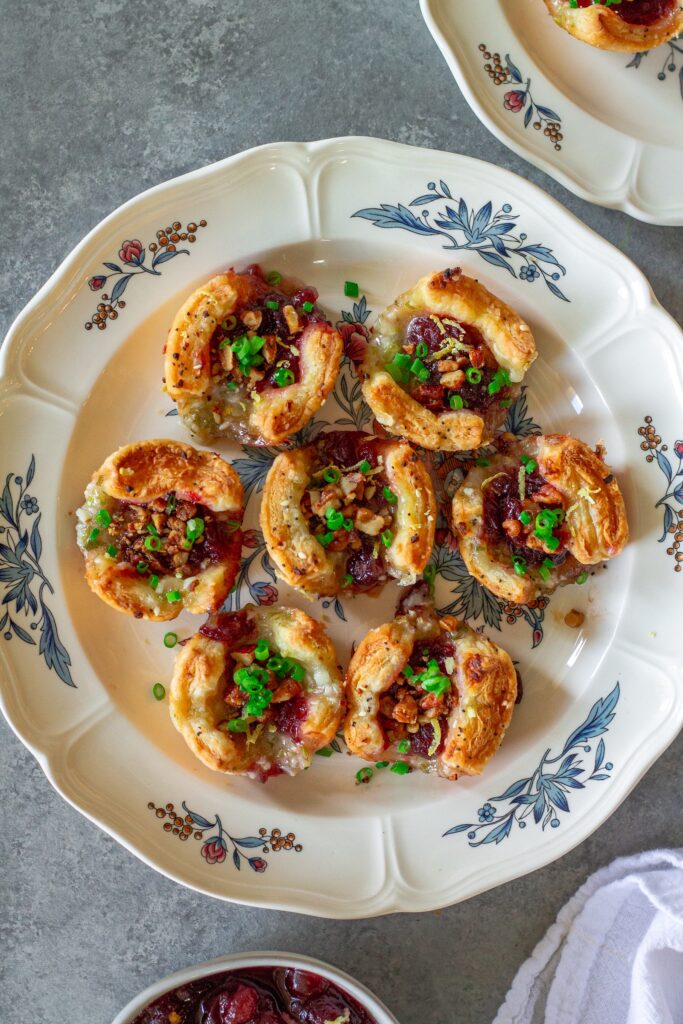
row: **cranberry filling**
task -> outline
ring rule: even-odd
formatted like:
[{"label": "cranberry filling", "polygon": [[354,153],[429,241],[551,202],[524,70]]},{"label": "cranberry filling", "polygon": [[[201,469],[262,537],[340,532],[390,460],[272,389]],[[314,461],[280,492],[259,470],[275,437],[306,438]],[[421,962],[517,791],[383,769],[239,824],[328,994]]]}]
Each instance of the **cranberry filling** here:
[{"label": "cranberry filling", "polygon": [[[544,510],[564,512],[560,494],[535,471],[524,478],[524,499],[520,499],[519,476],[515,469],[510,468],[494,476],[483,489],[483,511],[482,532],[487,542],[506,544],[512,553],[523,558],[527,564],[538,565],[549,559],[557,566],[567,558],[566,543],[569,535],[564,525],[559,525],[552,533],[560,542],[555,551],[549,551],[535,535],[534,528],[536,515]],[[525,511],[530,522],[524,525],[519,517]]]},{"label": "cranberry filling", "polygon": [[359,1003],[333,982],[309,972],[271,967],[258,967],[219,973],[190,982],[161,996],[138,1014],[133,1024],[207,1024],[326,1024],[339,1018],[347,1020],[349,1024],[377,1024]]},{"label": "cranberry filling", "polygon": [[290,736],[297,742],[301,742],[301,726],[307,715],[307,699],[302,695],[276,706],[274,713],[275,721],[279,731]]},{"label": "cranberry filling", "polygon": [[[650,25],[662,19],[672,12],[677,5],[675,0],[622,0],[621,3],[610,5],[609,9],[615,13],[626,23],[637,25]],[[594,5],[594,0],[578,0],[578,6],[582,8],[590,7]],[[608,6],[604,4],[595,4],[601,6]]]}]

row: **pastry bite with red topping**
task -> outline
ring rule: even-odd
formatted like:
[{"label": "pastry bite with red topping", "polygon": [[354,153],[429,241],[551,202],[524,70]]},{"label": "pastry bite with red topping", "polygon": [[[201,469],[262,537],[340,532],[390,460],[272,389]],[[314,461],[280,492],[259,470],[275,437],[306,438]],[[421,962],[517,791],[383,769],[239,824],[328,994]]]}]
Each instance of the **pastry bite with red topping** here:
[{"label": "pastry bite with red topping", "polygon": [[302,611],[288,608],[267,608],[248,605],[237,613],[220,613],[211,617],[178,653],[170,693],[170,712],[173,723],[195,755],[211,770],[262,779],[284,773],[294,775],[310,765],[314,753],[334,739],[342,714],[342,684],[335,651],[322,625]]},{"label": "pastry bite with red topping", "polygon": [[595,47],[607,50],[628,52],[648,50],[671,40],[683,30],[683,6],[679,0],[545,0],[546,5],[556,23],[576,38]]},{"label": "pastry bite with red topping", "polygon": [[239,567],[244,496],[238,474],[220,457],[171,440],[159,439],[130,443],[108,457],[87,486],[84,505],[77,512],[77,540],[85,558],[85,578],[93,592],[116,609],[139,618],[163,621],[173,619],[183,610],[203,614],[219,608],[231,590]]},{"label": "pastry bite with red topping", "polygon": [[537,354],[531,329],[514,311],[475,280],[455,268],[425,276],[414,287],[401,295],[380,316],[371,334],[361,370],[364,397],[377,419],[388,431],[431,450],[471,450],[490,442],[519,392],[518,386]]},{"label": "pastry bite with red topping", "polygon": [[310,597],[375,591],[392,577],[402,586],[414,583],[427,564],[433,547],[436,519],[436,503],[432,483],[423,461],[409,444],[354,431],[333,431],[320,434],[313,443],[301,449],[284,452],[275,459],[266,479],[259,519],[268,551],[281,579]]},{"label": "pastry bite with red topping", "polygon": [[486,467],[472,467],[455,495],[452,504],[452,528],[469,573],[496,595],[510,602],[525,604],[570,582],[585,583],[590,567],[618,555],[628,541],[628,527],[623,499],[614,475],[604,461],[602,449],[591,450],[584,442],[564,434],[529,437],[490,459]]},{"label": "pastry bite with red topping", "polygon": [[423,581],[405,596],[393,621],[372,630],[360,643],[349,664],[345,681],[348,709],[344,729],[345,742],[351,752],[369,761],[392,763],[392,770],[405,774],[414,766],[433,771],[451,781],[461,774],[479,774],[497,750],[510,723],[517,694],[517,677],[512,661],[504,650],[453,616],[438,616]]},{"label": "pastry bite with red topping", "polygon": [[244,273],[228,272],[214,277],[190,296],[178,312],[169,333],[165,350],[165,384],[168,394],[176,402],[181,419],[192,435],[204,443],[223,436],[249,444],[280,444],[305,425],[318,410],[333,387],[343,355],[343,340],[317,305],[318,292],[312,287],[297,287],[274,272],[264,277],[260,267],[253,265]]}]

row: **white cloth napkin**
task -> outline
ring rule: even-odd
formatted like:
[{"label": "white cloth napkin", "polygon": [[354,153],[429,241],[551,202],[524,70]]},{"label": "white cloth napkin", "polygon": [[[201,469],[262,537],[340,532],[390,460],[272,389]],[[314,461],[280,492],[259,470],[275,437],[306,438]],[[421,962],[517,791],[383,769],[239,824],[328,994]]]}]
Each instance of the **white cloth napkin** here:
[{"label": "white cloth napkin", "polygon": [[557,919],[518,972],[493,1024],[683,1024],[683,850],[657,850],[619,859],[592,875],[562,909]]}]

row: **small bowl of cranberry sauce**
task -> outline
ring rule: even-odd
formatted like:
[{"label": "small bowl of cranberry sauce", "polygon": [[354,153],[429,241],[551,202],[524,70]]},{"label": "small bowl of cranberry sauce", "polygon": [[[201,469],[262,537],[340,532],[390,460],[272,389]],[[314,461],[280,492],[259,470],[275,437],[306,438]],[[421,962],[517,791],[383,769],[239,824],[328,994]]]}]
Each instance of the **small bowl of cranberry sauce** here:
[{"label": "small bowl of cranberry sauce", "polygon": [[399,1024],[391,1012],[363,985],[335,967],[308,957],[279,953],[259,952],[227,956],[177,972],[146,989],[118,1014],[112,1024]]}]

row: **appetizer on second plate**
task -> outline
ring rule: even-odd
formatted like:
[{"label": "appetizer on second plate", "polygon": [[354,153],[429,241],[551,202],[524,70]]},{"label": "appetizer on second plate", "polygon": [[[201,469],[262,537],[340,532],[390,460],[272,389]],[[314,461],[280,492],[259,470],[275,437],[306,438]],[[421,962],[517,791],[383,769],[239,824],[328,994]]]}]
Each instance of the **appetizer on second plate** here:
[{"label": "appetizer on second plate", "polygon": [[453,780],[461,774],[479,774],[498,748],[511,719],[517,695],[517,676],[509,654],[453,616],[437,616],[425,584],[420,582],[399,604],[398,615],[392,622],[372,630],[359,645],[350,662],[345,680],[348,708],[343,734],[349,751],[371,762],[393,762],[392,770],[405,775],[412,767],[426,768]]},{"label": "appetizer on second plate", "polygon": [[531,329],[515,312],[476,281],[455,268],[425,276],[410,290],[402,294],[381,314],[369,338],[367,351],[360,371],[363,382],[363,395],[376,417],[387,430],[431,450],[472,450],[490,442],[520,390],[516,387],[537,355]]},{"label": "appetizer on second plate", "polygon": [[545,0],[546,5],[556,23],[579,40],[601,49],[626,52],[647,50],[671,40],[683,30],[683,6],[679,0]]},{"label": "appetizer on second plate", "polygon": [[216,771],[262,779],[284,773],[293,775],[310,766],[314,753],[334,739],[342,714],[342,684],[335,651],[322,625],[298,609],[246,606],[242,611],[212,616],[182,649],[177,658],[170,693],[171,720],[195,755],[208,767]]},{"label": "appetizer on second plate", "polygon": [[522,605],[569,582],[585,582],[590,567],[617,555],[628,541],[628,527],[623,499],[614,475],[603,460],[603,452],[567,435],[532,436],[491,458],[487,467],[472,467],[454,497],[452,507],[452,526],[468,571],[497,596]]},{"label": "appetizer on second plate", "polygon": [[148,440],[126,445],[107,458],[86,488],[84,505],[78,510],[77,541],[85,557],[87,581],[92,590],[112,607],[139,618],[161,621],[173,619],[184,609],[198,614],[218,609],[231,590],[239,566],[243,509],[243,488],[238,474],[220,457],[171,440]]},{"label": "appetizer on second plate", "polygon": [[316,289],[288,287],[276,271],[265,278],[259,266],[253,266],[241,274],[231,270],[210,280],[189,297],[177,314],[168,336],[165,352],[165,386],[188,430],[204,444],[221,435],[250,444],[281,444],[313,417],[334,385],[343,353],[343,340],[318,307]]},{"label": "appetizer on second plate", "polygon": [[268,551],[282,579],[310,597],[331,596],[341,592],[352,594],[374,590],[393,577],[401,586],[414,583],[427,564],[433,548],[436,519],[436,503],[431,480],[423,462],[409,444],[353,431],[333,431],[322,434],[306,448],[284,452],[275,459],[266,479],[259,519]]}]

